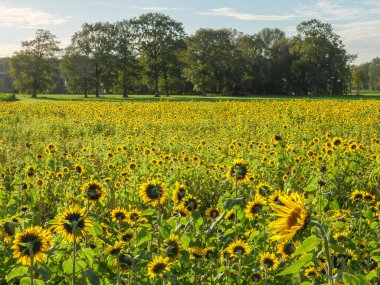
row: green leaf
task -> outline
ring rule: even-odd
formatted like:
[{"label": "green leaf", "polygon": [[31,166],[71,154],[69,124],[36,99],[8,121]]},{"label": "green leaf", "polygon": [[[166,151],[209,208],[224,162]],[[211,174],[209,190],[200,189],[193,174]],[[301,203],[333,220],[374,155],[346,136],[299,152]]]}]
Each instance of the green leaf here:
[{"label": "green leaf", "polygon": [[84,270],[86,271],[82,271],[83,276],[85,276],[92,285],[100,285],[100,279],[98,273],[97,273],[92,270]]},{"label": "green leaf", "polygon": [[100,224],[101,223],[95,222],[93,222],[92,226],[90,228],[90,234],[93,236],[97,236],[102,234],[103,232],[102,228]]},{"label": "green leaf", "polygon": [[302,245],[299,246],[294,254],[295,255],[300,255],[308,252],[316,248],[319,244],[321,240],[317,237],[313,235],[304,240],[302,244]]},{"label": "green leaf", "polygon": [[188,235],[183,235],[181,238],[182,247],[187,248],[189,245],[191,240],[190,237],[186,236]]},{"label": "green leaf", "polygon": [[346,273],[343,273],[343,281],[345,285],[371,285],[370,281],[367,280],[365,276],[358,274],[360,275],[352,275],[348,273],[344,272]]},{"label": "green leaf", "polygon": [[[23,277],[20,281],[19,285],[31,285],[31,282],[30,277]],[[42,280],[38,279],[34,279],[34,285],[43,285],[46,283]]]},{"label": "green leaf", "polygon": [[298,273],[300,269],[313,259],[312,258],[313,254],[309,254],[307,255],[302,257],[287,268],[275,276],[281,276],[291,274]]},{"label": "green leaf", "polygon": [[15,268],[7,275],[6,280],[7,282],[11,280],[16,277],[20,277],[24,275],[28,272],[29,268],[25,266],[23,266]]},{"label": "green leaf", "polygon": [[63,262],[62,265],[63,271],[68,274],[72,274],[73,270],[72,262],[71,260],[67,260]]},{"label": "green leaf", "polygon": [[161,236],[165,239],[169,238],[170,233],[170,229],[166,226],[160,226],[159,230],[161,234]]}]

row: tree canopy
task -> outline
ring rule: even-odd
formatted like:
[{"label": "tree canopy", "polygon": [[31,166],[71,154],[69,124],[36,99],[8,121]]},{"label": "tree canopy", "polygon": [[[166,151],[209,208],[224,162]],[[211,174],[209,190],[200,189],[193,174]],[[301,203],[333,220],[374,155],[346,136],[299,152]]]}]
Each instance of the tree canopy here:
[{"label": "tree canopy", "polygon": [[209,29],[201,28],[191,35],[186,35],[181,23],[161,13],[148,13],[138,17],[113,23],[104,22],[84,23],[81,29],[72,36],[71,43],[64,51],[63,56],[58,57],[58,42],[50,31],[38,30],[34,40],[23,42],[21,51],[15,53],[10,60],[10,73],[14,79],[14,87],[21,92],[28,92],[35,96],[39,92],[46,92],[53,89],[57,76],[57,68],[59,64],[59,80],[64,81],[68,92],[85,94],[120,93],[126,98],[130,92],[159,94],[164,92],[168,95],[172,93],[219,94],[238,95],[271,94],[334,95],[345,94],[353,85],[378,89],[380,84],[380,62],[378,58],[360,67],[363,74],[360,78],[351,72],[355,69],[350,65],[355,57],[347,53],[340,36],[335,33],[330,25],[314,19],[300,23],[297,27],[297,35],[289,38],[279,29],[266,28],[255,34],[245,34],[232,29]]}]

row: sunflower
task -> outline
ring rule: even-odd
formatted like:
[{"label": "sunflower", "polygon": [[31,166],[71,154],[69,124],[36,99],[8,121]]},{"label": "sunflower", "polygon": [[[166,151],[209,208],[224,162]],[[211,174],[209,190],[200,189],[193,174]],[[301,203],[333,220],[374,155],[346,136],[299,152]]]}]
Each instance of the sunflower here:
[{"label": "sunflower", "polygon": [[208,246],[210,247],[206,247],[205,250],[205,258],[208,259],[212,259],[217,257],[218,255],[216,249],[214,247]]},{"label": "sunflower", "polygon": [[205,214],[208,220],[211,221],[212,221],[221,216],[222,213],[221,212],[219,209],[212,207],[206,209]]},{"label": "sunflower", "polygon": [[86,216],[86,212],[84,208],[81,209],[78,205],[76,205],[66,210],[56,218],[56,232],[60,234],[68,241],[73,241],[75,236],[82,236],[86,233],[88,233],[92,220]]},{"label": "sunflower", "polygon": [[187,196],[186,196],[182,203],[185,208],[190,212],[196,210],[199,206],[200,205],[200,201],[199,199],[195,197],[190,194]]},{"label": "sunflower", "polygon": [[236,211],[233,209],[231,209],[225,216],[226,219],[230,221],[233,221],[236,217]]},{"label": "sunflower", "polygon": [[268,226],[270,230],[269,232],[272,240],[278,240],[284,242],[289,240],[295,236],[299,232],[305,228],[308,218],[308,213],[305,207],[305,200],[304,196],[297,193],[292,193],[294,194],[281,196],[278,198],[283,205],[274,205],[273,208],[275,212],[273,215],[278,218],[276,220],[271,222]]},{"label": "sunflower", "polygon": [[163,277],[166,273],[170,271],[170,265],[169,258],[167,257],[157,256],[159,257],[155,257],[148,265],[148,276],[151,278],[159,277]]},{"label": "sunflower", "polygon": [[246,210],[246,215],[245,215],[248,219],[252,219],[256,217],[259,213],[260,214],[265,204],[265,198],[259,195],[257,196],[256,196],[254,200],[249,202],[247,205]]},{"label": "sunflower", "polygon": [[120,241],[125,242],[129,242],[135,238],[135,235],[133,230],[131,229],[127,229],[127,230],[121,233],[120,237]]},{"label": "sunflower", "polygon": [[14,222],[8,222],[0,221],[0,235],[1,235],[3,240],[5,243],[9,243],[11,241],[11,237],[15,235],[15,226]]},{"label": "sunflower", "polygon": [[115,264],[115,266],[116,268],[119,263],[119,267],[121,271],[127,271],[132,267],[134,262],[133,257],[128,254],[124,253],[120,253],[117,258]]},{"label": "sunflower", "polygon": [[262,279],[261,273],[256,271],[255,271],[250,275],[250,279],[253,283],[257,283],[261,281],[260,280]]},{"label": "sunflower", "polygon": [[286,260],[288,258],[296,251],[296,247],[297,247],[296,243],[290,242],[286,242],[279,244],[277,248],[277,253],[281,255],[282,259],[282,260]]},{"label": "sunflower", "polygon": [[353,201],[351,202],[355,202],[355,201],[363,199],[365,195],[365,191],[359,190],[355,189],[357,190],[355,190],[351,193],[350,198]]},{"label": "sunflower", "polygon": [[112,255],[116,255],[116,256],[120,254],[122,250],[123,245],[122,244],[121,242],[117,242],[112,246],[108,246],[107,250],[107,254],[108,253]]},{"label": "sunflower", "polygon": [[189,212],[183,204],[182,204],[178,206],[174,209],[173,214],[175,216],[180,216],[185,217],[190,215],[190,210]]},{"label": "sunflower", "polygon": [[111,212],[112,221],[117,222],[122,222],[127,220],[128,212],[120,207],[119,207],[115,209]]},{"label": "sunflower", "polygon": [[250,247],[249,244],[239,239],[229,245],[225,250],[229,253],[231,257],[240,257],[246,255],[248,255],[250,251]]},{"label": "sunflower", "polygon": [[34,263],[40,261],[45,257],[45,254],[52,245],[52,238],[49,232],[40,227],[36,226],[37,227],[28,228],[21,233],[16,235],[11,248],[14,250],[13,257],[17,259],[17,261],[23,265],[30,265],[32,261]]},{"label": "sunflower", "polygon": [[284,205],[280,200],[279,198],[280,196],[286,194],[283,192],[278,190],[274,192],[269,196],[270,205],[271,204],[272,206],[277,205]]},{"label": "sunflower", "polygon": [[279,265],[279,262],[274,253],[262,253],[260,257],[260,263],[261,267],[265,269],[265,270],[272,271],[277,269]]},{"label": "sunflower", "polygon": [[249,166],[248,165],[244,160],[240,159],[236,160],[234,160],[234,164],[229,168],[227,174],[226,173],[226,178],[230,179],[237,182],[238,183],[242,183],[246,182],[250,180],[251,175],[248,170],[249,170]]},{"label": "sunflower", "polygon": [[94,202],[103,200],[105,196],[105,190],[102,184],[96,180],[91,180],[85,183],[84,183],[81,189],[82,189],[82,193],[84,194],[84,198],[91,202],[95,203]]},{"label": "sunflower", "polygon": [[75,164],[74,167],[74,172],[80,175],[84,173],[84,166],[80,164]]},{"label": "sunflower", "polygon": [[332,144],[334,147],[338,147],[343,144],[343,139],[339,137],[334,137],[332,140]]},{"label": "sunflower", "polygon": [[45,185],[45,181],[42,179],[40,178],[36,180],[35,185],[35,186],[39,188],[43,188]]},{"label": "sunflower", "polygon": [[270,194],[272,191],[272,187],[271,187],[266,183],[262,182],[258,184],[255,189],[256,189],[256,193],[262,196],[266,196]]},{"label": "sunflower", "polygon": [[314,267],[312,267],[305,269],[305,273],[304,271],[305,276],[311,279],[316,279],[320,277],[320,274],[318,269]]},{"label": "sunflower", "polygon": [[170,236],[165,242],[165,252],[167,256],[171,260],[178,259],[180,256],[180,252],[182,249],[181,243],[179,237],[174,235],[170,235]]},{"label": "sunflower", "polygon": [[347,240],[348,238],[349,233],[346,231],[342,231],[335,233],[333,236],[334,239],[339,242],[343,242]]},{"label": "sunflower", "polygon": [[188,250],[191,259],[204,258],[206,254],[206,249],[205,249],[198,247],[189,247]]},{"label": "sunflower", "polygon": [[29,165],[26,169],[26,176],[29,178],[33,178],[36,174],[36,167],[31,165]]},{"label": "sunflower", "polygon": [[173,196],[173,202],[177,204],[178,203],[182,202],[182,201],[187,194],[187,191],[186,186],[177,182],[175,184]]},{"label": "sunflower", "polygon": [[140,190],[140,196],[143,200],[144,203],[149,203],[153,206],[156,206],[164,203],[167,197],[168,193],[168,191],[164,183],[156,179],[153,180],[145,183],[141,185]]},{"label": "sunflower", "polygon": [[20,186],[20,190],[26,191],[30,190],[30,186],[31,187],[29,183],[25,181],[23,181]]},{"label": "sunflower", "polygon": [[139,210],[135,209],[133,209],[127,212],[126,220],[130,225],[134,226],[138,224],[146,221],[146,218],[142,216],[142,214]]}]

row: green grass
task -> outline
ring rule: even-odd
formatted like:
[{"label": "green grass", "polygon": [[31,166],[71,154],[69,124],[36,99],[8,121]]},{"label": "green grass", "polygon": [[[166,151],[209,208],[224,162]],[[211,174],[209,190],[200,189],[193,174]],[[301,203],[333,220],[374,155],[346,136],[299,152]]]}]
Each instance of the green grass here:
[{"label": "green grass", "polygon": [[0,101],[13,101],[17,100],[15,94],[7,93],[0,93]]},{"label": "green grass", "polygon": [[363,93],[363,95],[357,96],[354,94],[342,96],[301,96],[279,95],[265,95],[243,96],[239,97],[235,96],[224,96],[210,95],[206,96],[186,95],[169,95],[171,96],[162,95],[158,98],[151,95],[131,95],[127,98],[123,98],[122,95],[101,95],[98,99],[94,95],[90,95],[89,98],[84,98],[84,95],[58,94],[40,94],[37,98],[33,98],[29,95],[22,94],[16,95],[17,100],[25,103],[47,101],[103,101],[112,102],[135,101],[144,101],[148,102],[163,101],[206,101],[210,102],[217,101],[244,101],[267,100],[293,100],[297,99],[310,100],[328,99],[343,100],[350,100],[371,99],[380,100],[380,92],[374,93]]}]

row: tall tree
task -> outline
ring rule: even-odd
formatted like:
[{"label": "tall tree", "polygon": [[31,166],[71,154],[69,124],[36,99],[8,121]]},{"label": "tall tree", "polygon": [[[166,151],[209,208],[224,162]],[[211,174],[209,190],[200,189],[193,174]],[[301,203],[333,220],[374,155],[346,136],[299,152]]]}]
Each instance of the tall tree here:
[{"label": "tall tree", "polygon": [[110,89],[110,85],[115,75],[109,65],[115,63],[114,59],[115,37],[115,29],[113,25],[107,22],[106,23],[98,22],[94,24],[90,24],[86,23],[82,25],[82,30],[73,35],[71,45],[75,47],[81,54],[89,58],[94,65],[94,80],[96,97],[99,97],[101,85],[101,79],[106,82],[106,89]]},{"label": "tall tree", "polygon": [[159,78],[167,64],[167,60],[176,48],[178,41],[182,40],[185,35],[182,23],[178,22],[163,14],[159,13],[149,13],[141,15],[139,18],[132,20],[133,24],[136,28],[138,47],[146,76],[153,82],[155,96],[159,96]]},{"label": "tall tree", "polygon": [[31,93],[32,97],[36,98],[38,92],[45,92],[54,88],[55,83],[54,80],[54,76],[58,69],[57,54],[59,50],[58,46],[59,42],[56,38],[50,31],[40,29],[36,31],[36,37],[32,40],[22,42],[22,50],[15,53],[10,59],[10,74],[15,80],[13,81],[15,88],[22,92],[26,92]]},{"label": "tall tree", "polygon": [[73,45],[70,45],[65,51],[64,55],[60,62],[60,70],[62,75],[65,80],[65,85],[69,92],[73,93],[82,94],[87,98],[89,93],[94,90],[95,84],[95,80],[94,76],[95,72],[95,67],[92,60],[85,54]]},{"label": "tall tree", "polygon": [[136,39],[135,28],[132,23],[128,20],[123,20],[115,24],[116,32],[116,39],[115,48],[116,56],[118,64],[118,68],[121,75],[121,80],[123,91],[123,96],[124,98],[128,97],[128,79],[131,74],[133,74],[133,70],[136,66],[135,52],[136,46]]},{"label": "tall tree", "polygon": [[315,19],[300,23],[297,27],[298,35],[292,41],[292,47],[291,52],[298,58],[293,63],[293,69],[299,74],[303,74],[303,78],[298,78],[298,80],[302,80],[307,83],[307,91],[315,95],[322,94],[341,94],[345,93],[349,85],[349,64],[353,58],[347,53],[339,36],[334,33],[330,24],[323,23]]},{"label": "tall tree", "polygon": [[356,95],[360,95],[360,92],[361,86],[362,88],[365,83],[366,75],[362,67],[361,66],[357,66],[352,68],[352,82],[353,84],[356,88]]},{"label": "tall tree", "polygon": [[11,92],[13,91],[12,84],[12,79],[9,73],[9,58],[0,58],[0,92]]},{"label": "tall tree", "polygon": [[237,42],[240,34],[234,30],[224,29],[215,30],[213,29],[199,29],[195,34],[187,39],[187,48],[185,58],[186,58],[187,66],[184,71],[188,81],[194,82],[194,91],[204,94],[208,92],[228,94],[235,90],[239,87],[241,78],[243,73],[243,66],[241,52],[238,47]]}]

